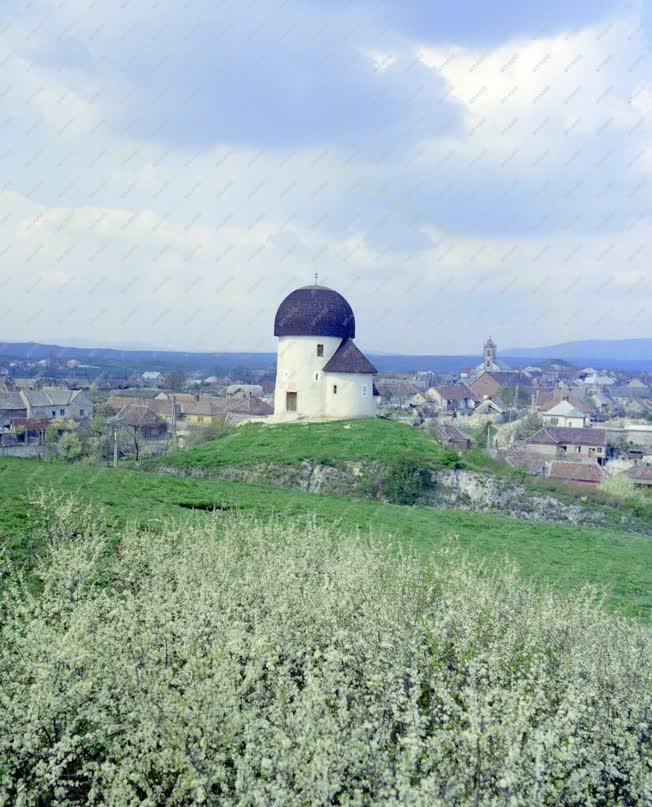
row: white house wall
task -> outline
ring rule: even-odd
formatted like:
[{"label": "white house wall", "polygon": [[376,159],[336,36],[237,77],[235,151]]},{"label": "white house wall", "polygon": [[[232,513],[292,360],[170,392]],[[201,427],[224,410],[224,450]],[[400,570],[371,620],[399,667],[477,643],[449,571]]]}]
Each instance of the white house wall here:
[{"label": "white house wall", "polygon": [[[373,394],[373,376],[369,374],[329,372],[325,374],[326,387],[326,416],[336,418],[372,418],[376,416],[376,404]],[[337,393],[333,392],[336,385]]]},{"label": "white house wall", "polygon": [[569,427],[581,428],[586,426],[586,417],[578,417],[561,415],[555,416],[549,416],[543,415],[543,422],[544,426],[548,425],[558,427]]},{"label": "white house wall", "polygon": [[[373,394],[373,376],[369,374],[347,373],[324,373],[323,368],[339,347],[342,341],[341,337],[285,336],[278,339],[277,371],[274,401],[274,419],[292,420],[296,419],[329,417],[338,418],[363,418],[376,416],[376,404]],[[288,392],[297,392],[297,412],[288,412],[286,408],[286,397]],[[317,356],[317,344],[324,345],[323,356]]]},{"label": "white house wall", "polygon": [[[326,417],[326,399],[323,368],[337,350],[343,340],[339,337],[291,336],[281,336],[278,343],[277,370],[274,403],[274,418],[284,417],[290,419],[309,417]],[[286,411],[286,392],[297,392],[297,409],[296,413]],[[317,356],[317,344],[322,344],[324,349],[322,357]]]}]

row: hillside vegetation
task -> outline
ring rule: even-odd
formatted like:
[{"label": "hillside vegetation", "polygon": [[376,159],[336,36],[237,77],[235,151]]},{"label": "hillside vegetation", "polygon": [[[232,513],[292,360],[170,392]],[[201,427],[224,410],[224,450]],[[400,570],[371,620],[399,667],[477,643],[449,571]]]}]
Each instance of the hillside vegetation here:
[{"label": "hillside vegetation", "polygon": [[221,518],[229,510],[263,517],[280,516],[289,520],[313,518],[318,525],[335,525],[344,532],[396,537],[404,545],[412,545],[423,557],[451,538],[476,561],[488,561],[495,567],[503,566],[507,555],[517,563],[522,576],[538,582],[551,582],[562,592],[574,591],[589,583],[607,592],[607,606],[614,611],[648,619],[652,611],[652,543],[649,536],[612,529],[581,528],[569,525],[535,523],[497,515],[386,504],[377,501],[324,496],[268,486],[188,478],[126,470],[73,465],[66,466],[5,458],[0,459],[0,539],[12,556],[27,561],[33,553],[32,536],[41,525],[41,517],[31,501],[33,492],[43,488],[91,505],[95,514],[111,525],[133,524],[153,532],[160,532],[166,524],[199,525]]},{"label": "hillside vegetation", "polygon": [[[232,465],[248,466],[258,463],[274,463],[292,465],[305,460],[327,464],[349,461],[377,461],[388,463],[407,455],[430,466],[455,465],[459,460],[457,452],[447,449],[417,430],[392,420],[378,419],[268,425],[259,423],[245,424],[221,439],[166,455],[164,464],[184,470],[199,469],[205,470]],[[149,460],[149,467],[155,467],[158,460]]]},{"label": "hillside vegetation", "polygon": [[[164,529],[158,537],[134,530],[109,530],[83,514],[49,500],[46,505],[47,539],[33,569],[40,582],[37,591],[10,568],[0,621],[0,803],[7,804],[395,804],[644,804],[649,794],[650,643],[647,632],[635,623],[606,616],[587,596],[565,600],[527,585],[510,570],[490,573],[449,550],[417,558],[384,541],[348,537],[310,524],[227,516],[201,526]],[[107,542],[119,543],[120,552],[107,555]]]},{"label": "hillside vegetation", "polygon": [[[192,476],[304,489],[331,495],[375,499],[401,504],[430,504],[436,507],[454,506],[457,500],[464,507],[551,522],[570,521],[588,526],[608,526],[652,533],[652,499],[643,496],[624,498],[599,489],[588,489],[555,480],[536,478],[496,460],[480,448],[461,453],[442,445],[431,436],[403,423],[379,418],[374,420],[333,421],[268,425],[260,423],[241,426],[215,439],[143,462],[140,466],[145,469]],[[457,497],[449,490],[460,482],[446,473],[452,469],[461,469],[478,474],[471,487],[494,481],[501,485],[504,495],[488,497],[491,503],[465,500],[466,492]]]}]

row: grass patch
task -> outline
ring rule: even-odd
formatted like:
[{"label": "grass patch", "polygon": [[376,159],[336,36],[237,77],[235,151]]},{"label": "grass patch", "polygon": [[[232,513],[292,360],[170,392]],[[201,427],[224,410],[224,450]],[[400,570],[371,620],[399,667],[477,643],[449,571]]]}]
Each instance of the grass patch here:
[{"label": "grass patch", "polygon": [[581,528],[570,525],[530,522],[489,514],[385,504],[375,501],[335,497],[245,483],[191,479],[122,469],[94,468],[79,465],[63,466],[10,458],[0,459],[0,536],[13,555],[26,551],[27,537],[36,524],[26,494],[37,488],[54,489],[103,510],[108,521],[117,525],[132,522],[145,529],[158,530],[167,521],[195,524],[197,520],[219,517],[207,510],[232,509],[265,517],[275,515],[290,518],[313,516],[319,524],[338,524],[344,531],[394,535],[424,553],[452,538],[472,558],[502,565],[507,555],[515,561],[525,578],[552,584],[565,593],[589,584],[609,590],[608,607],[615,612],[649,619],[652,612],[652,544],[650,537],[614,529]]},{"label": "grass patch", "polygon": [[[444,447],[431,438],[410,426],[381,418],[377,419],[269,425],[258,423],[246,424],[222,438],[166,455],[164,464],[183,470],[205,470],[233,465],[245,466],[260,463],[293,465],[306,460],[327,464],[333,464],[348,461],[375,461],[390,462],[407,454],[432,467],[461,464],[457,452]],[[143,467],[152,469],[161,464],[161,458],[145,461]]]}]

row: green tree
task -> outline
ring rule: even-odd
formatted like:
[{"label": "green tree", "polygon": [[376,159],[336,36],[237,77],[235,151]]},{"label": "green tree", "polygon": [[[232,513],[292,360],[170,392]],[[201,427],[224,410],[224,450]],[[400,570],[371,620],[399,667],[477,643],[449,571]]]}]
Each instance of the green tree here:
[{"label": "green tree", "polygon": [[107,424],[106,419],[104,415],[100,413],[96,413],[93,417],[91,427],[91,434],[94,436],[105,436],[107,431]]},{"label": "green tree", "polygon": [[60,459],[66,462],[74,462],[80,459],[83,453],[83,447],[78,435],[75,431],[66,431],[61,436],[57,444],[57,452]]},{"label": "green tree", "polygon": [[400,504],[413,504],[432,487],[431,475],[430,470],[419,459],[405,456],[391,462],[386,466],[380,481],[380,488],[382,493],[390,502]]},{"label": "green tree", "polygon": [[516,422],[514,430],[514,437],[518,439],[525,439],[538,431],[542,427],[543,423],[542,418],[537,414],[531,412]]},{"label": "green tree", "polygon": [[67,432],[77,431],[78,427],[76,423],[72,420],[55,419],[51,421],[46,428],[45,435],[46,444],[54,448],[58,443],[62,435]]},{"label": "green tree", "polygon": [[165,387],[173,391],[180,391],[183,389],[186,379],[186,375],[184,371],[179,369],[169,372],[165,378]]}]

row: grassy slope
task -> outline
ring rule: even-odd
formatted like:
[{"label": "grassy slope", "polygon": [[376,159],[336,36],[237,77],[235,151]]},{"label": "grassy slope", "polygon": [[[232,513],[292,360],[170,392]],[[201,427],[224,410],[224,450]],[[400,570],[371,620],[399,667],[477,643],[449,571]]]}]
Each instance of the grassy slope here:
[{"label": "grassy slope", "polygon": [[[264,462],[292,465],[306,459],[327,463],[335,463],[344,461],[379,460],[386,462],[407,453],[434,465],[450,461],[454,455],[421,432],[391,420],[377,419],[301,424],[280,424],[276,425],[252,424],[243,425],[226,437],[167,455],[164,464],[183,469],[195,468],[204,470],[229,465],[249,465]],[[160,460],[151,460],[150,467],[160,464]]]},{"label": "grassy slope", "polygon": [[132,521],[154,529],[167,519],[200,519],[214,517],[198,508],[225,507],[262,515],[303,516],[311,514],[324,523],[338,522],[344,530],[358,529],[393,535],[423,551],[452,535],[473,558],[501,562],[506,554],[517,562],[523,574],[536,581],[551,582],[566,592],[588,583],[611,589],[609,607],[620,613],[650,617],[652,606],[650,570],[652,566],[652,541],[646,536],[621,532],[551,524],[530,523],[493,515],[382,504],[374,501],[345,499],[263,486],[182,478],[126,470],[80,466],[66,466],[0,457],[0,536],[10,537],[18,550],[21,538],[31,529],[31,513],[24,494],[37,487],[52,488],[101,507],[118,522]]},{"label": "grassy slope", "polygon": [[162,463],[183,472],[202,471],[209,475],[212,470],[235,465],[245,467],[264,462],[292,466],[304,460],[335,465],[344,461],[379,461],[386,464],[399,457],[406,455],[432,467],[461,463],[469,469],[520,482],[539,495],[549,493],[573,505],[580,499],[584,507],[596,507],[604,511],[609,524],[620,525],[622,515],[644,520],[652,527],[652,502],[623,501],[600,490],[583,488],[555,480],[534,479],[521,470],[512,468],[491,457],[479,448],[464,453],[461,461],[457,452],[445,448],[423,432],[399,422],[379,418],[374,420],[361,420],[269,425],[259,423],[244,425],[225,437],[166,455],[164,459],[156,458],[144,461],[142,468],[155,471]]}]

